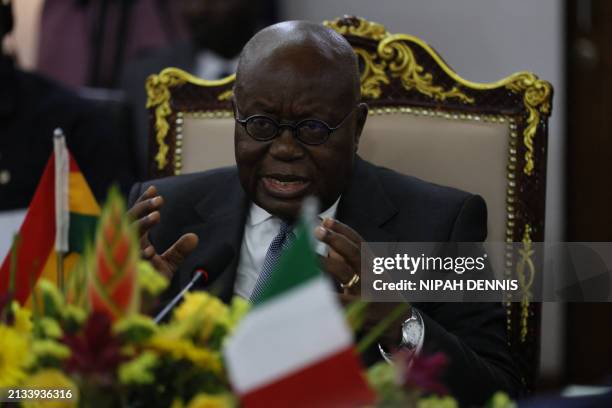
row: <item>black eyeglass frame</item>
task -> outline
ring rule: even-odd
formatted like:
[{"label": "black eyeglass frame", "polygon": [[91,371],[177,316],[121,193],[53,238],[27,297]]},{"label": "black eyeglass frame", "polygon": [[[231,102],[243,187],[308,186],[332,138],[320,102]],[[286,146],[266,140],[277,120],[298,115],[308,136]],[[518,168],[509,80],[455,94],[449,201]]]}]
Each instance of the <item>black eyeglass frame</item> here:
[{"label": "black eyeglass frame", "polygon": [[[258,114],[252,115],[244,119],[239,119],[238,117],[239,113],[236,104],[232,103],[234,111],[234,117],[237,123],[241,124],[249,136],[255,140],[263,142],[270,141],[276,138],[281,133],[281,129],[284,127],[291,129],[293,135],[297,140],[306,145],[313,145],[311,146],[321,145],[327,142],[332,133],[342,127],[351,114],[362,104],[360,103],[355,105],[335,127],[329,126],[325,121],[317,119],[304,119],[294,123],[280,122],[266,115]],[[307,122],[316,122],[324,126],[327,130],[327,136],[320,142],[313,143],[311,142],[302,140],[299,135],[300,126]],[[268,120],[276,126],[276,130],[270,137],[264,138],[257,138],[250,133],[247,126],[248,122],[258,118],[262,118]]]}]

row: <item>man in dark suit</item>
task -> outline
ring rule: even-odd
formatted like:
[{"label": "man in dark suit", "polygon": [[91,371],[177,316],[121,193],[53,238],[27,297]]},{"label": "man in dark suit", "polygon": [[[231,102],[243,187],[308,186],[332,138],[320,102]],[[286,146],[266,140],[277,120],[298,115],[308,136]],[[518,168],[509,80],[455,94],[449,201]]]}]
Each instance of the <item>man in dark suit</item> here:
[{"label": "man in dark suit", "polygon": [[[245,47],[241,55],[234,92],[236,166],[161,180],[135,186],[130,196],[131,212],[142,233],[142,252],[160,271],[173,278],[169,294],[175,294],[190,278],[190,273],[198,264],[206,262],[221,244],[229,244],[237,255],[223,271],[210,276],[204,287],[226,300],[234,294],[250,298],[259,284],[271,251],[298,215],[304,197],[314,195],[319,199],[323,210],[315,235],[321,243],[321,266],[344,290],[339,296],[344,303],[359,298],[361,247],[362,242],[403,242],[483,241],[486,236],[486,206],[480,197],[453,189],[435,185],[373,165],[358,157],[357,150],[368,109],[360,100],[359,72],[355,54],[344,38],[323,26],[304,22],[288,22],[275,25],[259,32]],[[415,305],[391,325],[381,338],[380,359],[386,349],[401,347],[413,353],[444,351],[451,361],[445,382],[462,403],[483,403],[495,390],[504,390],[513,395],[520,393],[521,385],[506,342],[503,310],[499,304],[444,304],[424,303]],[[389,314],[395,304],[373,303],[367,308],[366,327],[371,327]]]}]

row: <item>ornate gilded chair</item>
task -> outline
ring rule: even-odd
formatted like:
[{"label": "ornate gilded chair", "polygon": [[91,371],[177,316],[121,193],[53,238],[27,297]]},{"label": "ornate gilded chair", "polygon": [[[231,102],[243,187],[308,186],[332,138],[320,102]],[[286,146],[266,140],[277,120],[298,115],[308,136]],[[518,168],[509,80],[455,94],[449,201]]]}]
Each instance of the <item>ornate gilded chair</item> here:
[{"label": "ornate gilded chair", "polygon": [[[483,196],[489,208],[488,240],[494,242],[522,242],[526,244],[543,240],[547,141],[547,122],[551,110],[552,86],[531,73],[520,72],[493,83],[476,83],[465,80],[455,73],[431,47],[418,38],[404,34],[390,34],[383,26],[353,16],[323,23],[348,38],[360,60],[362,97],[370,107],[370,114],[360,144],[359,155],[375,163],[440,184],[453,186]],[[168,68],[147,80],[148,101],[151,117],[152,176],[157,177],[203,170],[234,163],[233,142],[234,121],[230,101],[234,75],[218,81],[204,81],[175,68]],[[534,383],[538,361],[540,304],[530,303],[527,294],[522,303],[506,303],[509,342],[521,366],[525,382],[530,385]],[[530,276],[542,268],[537,261],[524,260],[521,266],[507,253],[507,259],[500,259],[508,277],[521,273],[522,282],[530,282]],[[529,293],[528,283],[522,288]]]}]

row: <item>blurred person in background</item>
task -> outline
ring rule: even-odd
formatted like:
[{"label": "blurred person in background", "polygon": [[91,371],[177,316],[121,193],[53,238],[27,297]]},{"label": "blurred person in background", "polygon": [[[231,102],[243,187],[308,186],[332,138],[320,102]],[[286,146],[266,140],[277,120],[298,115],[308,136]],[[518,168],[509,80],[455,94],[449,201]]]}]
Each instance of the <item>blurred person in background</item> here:
[{"label": "blurred person in background", "polygon": [[172,44],[185,35],[179,20],[177,2],[168,0],[45,0],[42,11],[38,58],[38,71],[43,74],[73,88],[83,87],[116,88],[126,62],[147,52]]},{"label": "blurred person in background", "polygon": [[[39,75],[22,71],[15,66],[14,59],[2,51],[0,55],[0,256],[4,255],[6,248],[2,244],[10,240],[15,227],[19,227],[24,211],[14,211],[28,207],[53,148],[53,130],[59,126],[64,130],[67,144],[86,178],[97,199],[101,201],[112,183],[118,183],[124,192],[134,180],[127,150],[118,138],[112,120],[99,106],[84,100],[62,86]],[[13,21],[11,3],[5,0],[0,3],[0,40],[13,29]]]},{"label": "blurred person in background", "polygon": [[209,80],[214,80],[233,74],[236,68],[239,54],[246,42],[261,28],[275,22],[275,9],[273,0],[178,0],[178,4],[184,24],[189,34],[188,39],[148,54],[126,65],[121,82],[121,87],[132,104],[136,141],[135,146],[142,178],[147,174],[148,140],[148,114],[145,107],[146,103],[145,81],[149,75],[158,73],[166,67],[178,67],[194,75]]}]

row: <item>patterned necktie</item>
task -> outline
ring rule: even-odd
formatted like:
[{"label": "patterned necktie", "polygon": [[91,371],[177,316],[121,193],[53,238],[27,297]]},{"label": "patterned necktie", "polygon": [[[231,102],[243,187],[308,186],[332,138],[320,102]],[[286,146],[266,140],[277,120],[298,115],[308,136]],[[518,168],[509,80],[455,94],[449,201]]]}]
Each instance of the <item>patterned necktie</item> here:
[{"label": "patterned necktie", "polygon": [[270,277],[278,261],[283,250],[287,249],[293,241],[295,237],[290,224],[282,222],[278,235],[272,240],[265,257],[262,269],[249,300],[252,304],[258,300],[269,283]]}]

